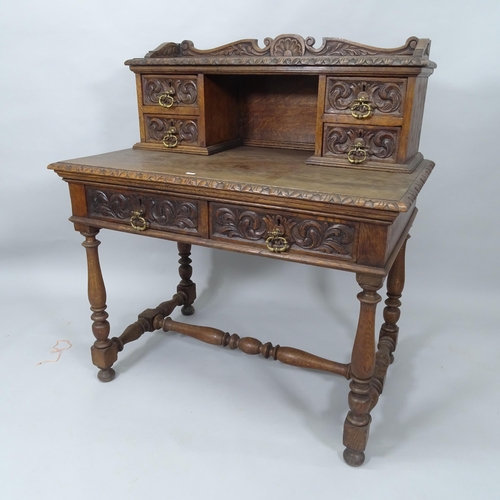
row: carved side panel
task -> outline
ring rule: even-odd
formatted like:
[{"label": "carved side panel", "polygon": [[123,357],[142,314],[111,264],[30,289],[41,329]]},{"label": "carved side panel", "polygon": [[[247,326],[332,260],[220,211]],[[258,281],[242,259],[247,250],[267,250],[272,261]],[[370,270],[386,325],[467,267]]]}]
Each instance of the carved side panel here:
[{"label": "carved side panel", "polygon": [[327,221],[286,214],[261,212],[249,208],[215,204],[211,205],[211,237],[258,243],[264,245],[271,232],[278,230],[287,241],[291,251],[300,251],[352,258],[355,238],[355,226],[342,221]]},{"label": "carved side panel", "polygon": [[173,126],[175,130],[174,134],[177,138],[179,145],[185,144],[194,145],[198,145],[198,124],[196,119],[181,119],[166,117],[148,115],[144,115],[147,142],[162,142],[165,137]]},{"label": "carved side panel", "polygon": [[323,156],[335,156],[341,159],[347,160],[349,155],[358,144],[366,153],[366,161],[381,161],[395,163],[397,158],[398,144],[400,132],[399,128],[393,127],[357,127],[349,126],[325,125],[323,143]]},{"label": "carved side panel", "polygon": [[427,78],[423,77],[417,79],[415,87],[415,94],[413,105],[410,130],[407,147],[406,156],[409,158],[419,151],[419,146],[424,109],[427,85]]},{"label": "carved side panel", "polygon": [[140,212],[151,228],[173,230],[190,233],[198,233],[198,223],[199,211],[198,202],[194,201],[151,195],[144,195],[126,192],[120,192],[87,187],[86,192],[88,207],[88,216],[107,219],[117,222],[129,223],[133,212]]},{"label": "carved side panel", "polygon": [[405,84],[404,80],[387,81],[343,80],[328,77],[327,82],[325,109],[325,113],[332,113],[351,114],[350,108],[354,101],[362,97],[368,100],[375,116],[379,114],[397,116],[402,116],[404,94],[405,96]]},{"label": "carved side panel", "polygon": [[198,98],[198,94],[197,81],[196,77],[176,77],[154,76],[142,76],[143,100],[143,105],[159,105],[160,96],[167,93],[172,96],[173,101],[172,108],[179,106],[197,106]]}]

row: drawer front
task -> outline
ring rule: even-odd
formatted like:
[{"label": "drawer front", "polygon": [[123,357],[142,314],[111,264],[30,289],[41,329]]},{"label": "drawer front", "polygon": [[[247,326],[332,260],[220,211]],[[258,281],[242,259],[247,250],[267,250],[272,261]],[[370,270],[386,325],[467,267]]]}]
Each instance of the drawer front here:
[{"label": "drawer front", "polygon": [[346,125],[328,124],[324,124],[323,147],[322,156],[327,157],[336,158],[354,166],[366,163],[373,161],[377,162],[396,163],[398,159],[398,153],[400,133],[400,128],[396,127],[372,127],[370,126],[358,127]]},{"label": "drawer front", "polygon": [[202,218],[200,212],[203,208],[199,201],[159,195],[141,194],[131,192],[97,188],[86,186],[86,194],[89,217],[120,223],[128,224],[139,232],[149,228],[202,236],[205,232],[200,222]]},{"label": "drawer front", "polygon": [[325,113],[330,113],[349,116],[362,120],[370,120],[380,116],[388,116],[401,117],[403,113],[404,99],[406,91],[406,81],[402,79],[384,79],[376,80],[327,78],[325,102]]},{"label": "drawer front", "polygon": [[162,108],[173,110],[178,107],[189,106],[194,107],[198,107],[198,84],[196,76],[168,76],[144,75],[142,78],[142,93],[143,105],[148,106],[158,106]]},{"label": "drawer front", "polygon": [[257,209],[227,204],[210,203],[210,238],[227,240],[260,246],[274,252],[306,253],[316,255],[339,257],[353,261],[355,254],[354,249],[356,237],[356,224],[334,219],[310,217],[301,214],[297,215],[284,212]]},{"label": "drawer front", "polygon": [[146,142],[162,145],[167,149],[182,149],[183,146],[199,146],[198,120],[194,117],[181,118],[174,116],[150,115],[145,113],[144,120]]}]

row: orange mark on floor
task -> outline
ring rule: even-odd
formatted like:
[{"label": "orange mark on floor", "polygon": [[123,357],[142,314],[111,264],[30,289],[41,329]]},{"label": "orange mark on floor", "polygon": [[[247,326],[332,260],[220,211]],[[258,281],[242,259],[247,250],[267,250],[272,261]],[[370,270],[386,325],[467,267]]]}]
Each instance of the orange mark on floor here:
[{"label": "orange mark on floor", "polygon": [[[60,358],[63,351],[70,349],[72,346],[71,342],[67,340],[58,340],[51,350],[51,353],[56,354],[57,354],[57,358],[53,360],[48,360],[42,361],[36,364],[36,366],[46,363],[52,362],[53,363],[57,362]],[[62,347],[61,348],[60,344],[66,344],[66,346]]]}]

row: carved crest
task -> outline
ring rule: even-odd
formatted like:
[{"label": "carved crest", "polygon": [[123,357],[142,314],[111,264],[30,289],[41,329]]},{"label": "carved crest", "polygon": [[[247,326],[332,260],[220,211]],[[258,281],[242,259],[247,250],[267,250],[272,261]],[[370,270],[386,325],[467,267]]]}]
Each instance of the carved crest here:
[{"label": "carved crest", "polygon": [[259,46],[258,40],[254,39],[241,40],[208,50],[202,50],[195,47],[192,41],[186,40],[180,43],[167,42],[151,51],[142,59],[132,59],[125,63],[129,65],[159,64],[178,65],[195,65],[199,64],[220,65],[255,65],[259,64],[266,65],[406,65],[435,67],[434,63],[429,62],[430,40],[410,37],[402,47],[384,49],[335,38],[324,38],[320,47],[315,48],[315,39],[311,37],[304,38],[293,34],[285,34],[272,38],[265,38],[263,47]]}]

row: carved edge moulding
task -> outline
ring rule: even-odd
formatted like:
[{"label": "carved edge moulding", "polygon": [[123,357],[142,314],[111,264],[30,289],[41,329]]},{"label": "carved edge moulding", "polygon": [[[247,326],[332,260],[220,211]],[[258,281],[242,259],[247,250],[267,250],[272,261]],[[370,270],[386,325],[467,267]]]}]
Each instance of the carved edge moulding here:
[{"label": "carved edge moulding", "polygon": [[208,188],[218,190],[225,190],[257,194],[261,195],[313,201],[364,208],[370,208],[392,212],[407,212],[413,204],[418,194],[427,180],[435,165],[433,161],[423,160],[420,171],[411,185],[399,201],[358,197],[348,195],[314,191],[309,191],[305,189],[290,189],[266,185],[235,182],[196,177],[148,172],[136,172],[123,169],[76,165],[69,163],[60,162],[52,164],[48,168],[66,173],[103,176],[111,178],[130,179],[147,183],[159,183]]},{"label": "carved edge moulding", "polygon": [[363,65],[436,67],[435,63],[429,60],[430,40],[410,37],[402,47],[388,49],[379,48],[335,38],[323,38],[323,44],[318,48],[314,48],[315,40],[312,36],[305,38],[292,34],[285,34],[277,37],[264,39],[264,47],[260,47],[256,39],[241,40],[208,50],[196,49],[192,41],[186,40],[180,43],[168,42],[147,53],[145,57],[126,61],[126,65],[283,65]]}]

